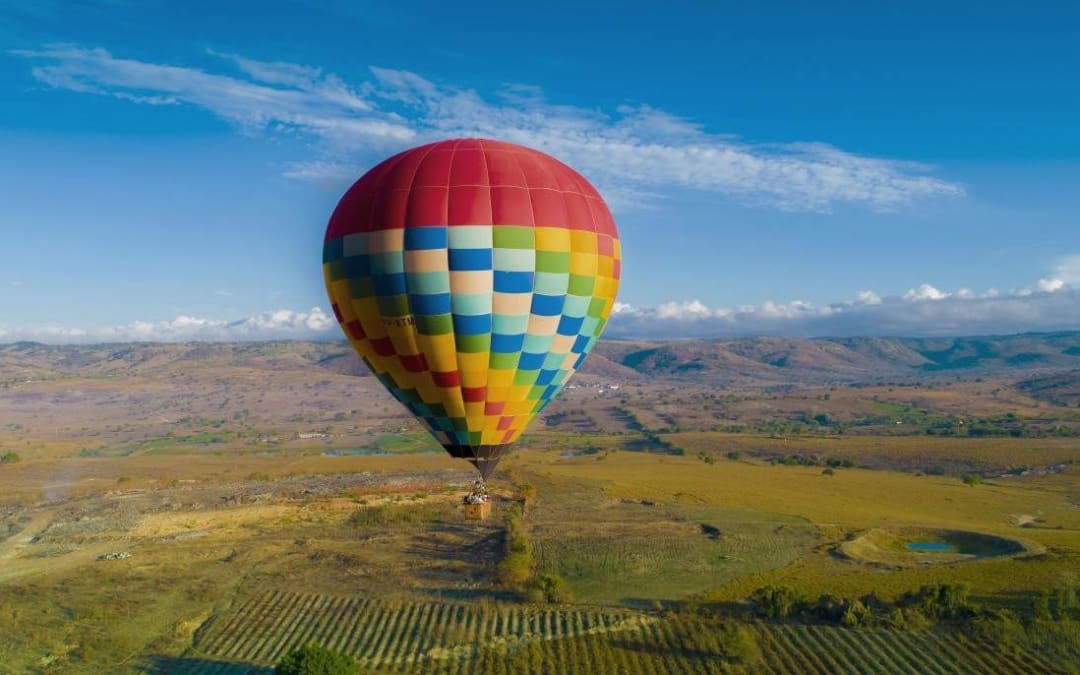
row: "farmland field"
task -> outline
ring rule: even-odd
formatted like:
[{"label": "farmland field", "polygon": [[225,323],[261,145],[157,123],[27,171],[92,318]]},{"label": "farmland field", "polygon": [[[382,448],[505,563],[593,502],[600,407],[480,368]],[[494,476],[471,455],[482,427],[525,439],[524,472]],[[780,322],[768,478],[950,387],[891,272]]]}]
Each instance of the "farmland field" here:
[{"label": "farmland field", "polygon": [[369,671],[391,673],[515,673],[519,672],[686,673],[738,672],[751,665],[756,672],[785,673],[883,672],[978,673],[1068,672],[1066,667],[1026,651],[999,658],[986,644],[954,631],[851,630],[813,625],[749,623],[761,650],[749,664],[730,658],[717,638],[718,624],[694,617],[563,607],[551,609],[496,605],[383,602],[354,597],[268,592],[254,597],[213,622],[201,632],[188,656],[173,662],[178,671],[198,675],[221,672],[243,672],[245,663],[255,667],[269,665],[291,647],[313,641],[355,656]]},{"label": "farmland field", "polygon": [[[72,354],[63,349],[13,348],[19,367],[0,378],[0,661],[0,673],[263,673],[287,648],[311,640],[351,653],[376,672],[677,672],[1066,672],[1079,660],[1076,597],[1080,564],[1080,412],[1056,401],[1062,387],[1033,390],[1012,379],[921,381],[719,389],[701,383],[641,377],[609,362],[610,375],[583,373],[502,462],[492,482],[494,514],[483,524],[464,520],[459,501],[475,476],[469,466],[444,454],[372,380],[343,367],[340,347],[276,343],[241,347],[137,346]],[[944,615],[923,602],[935,593],[964,595],[963,611]],[[767,615],[758,592],[791,593],[791,614]],[[948,543],[950,552],[912,552],[909,542]],[[522,563],[513,576],[506,571],[514,549]]]}]

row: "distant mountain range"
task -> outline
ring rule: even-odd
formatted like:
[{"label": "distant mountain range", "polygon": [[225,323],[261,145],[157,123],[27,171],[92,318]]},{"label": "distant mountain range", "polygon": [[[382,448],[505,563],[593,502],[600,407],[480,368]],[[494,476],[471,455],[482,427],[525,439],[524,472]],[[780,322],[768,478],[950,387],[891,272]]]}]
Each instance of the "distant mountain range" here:
[{"label": "distant mountain range", "polygon": [[850,382],[924,378],[936,375],[961,375],[973,377],[988,375],[1055,373],[1080,369],[1080,332],[1070,332],[946,338],[815,338],[811,339],[776,337],[706,340],[644,342],[604,341],[582,371],[593,371],[610,376],[633,373],[650,377],[703,380],[720,384],[742,384]]},{"label": "distant mountain range", "polygon": [[[1024,384],[1048,399],[1059,394],[1069,399],[1080,395],[1080,331],[1071,332],[947,338],[795,338],[773,337],[672,341],[603,340],[581,370],[581,377],[643,382],[653,380],[692,382],[721,386],[765,386],[923,379],[938,376],[1009,376],[1018,380],[1029,378]],[[0,346],[0,382],[24,379],[121,375],[211,367],[270,369],[321,368],[341,374],[366,375],[367,370],[344,342],[135,343],[55,346],[22,341]]]}]

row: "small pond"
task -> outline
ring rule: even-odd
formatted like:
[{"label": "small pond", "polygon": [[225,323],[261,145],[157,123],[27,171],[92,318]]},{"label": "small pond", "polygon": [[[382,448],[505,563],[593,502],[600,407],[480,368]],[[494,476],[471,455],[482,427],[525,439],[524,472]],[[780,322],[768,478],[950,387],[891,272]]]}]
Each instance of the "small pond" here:
[{"label": "small pond", "polygon": [[947,542],[942,541],[934,542],[908,542],[906,546],[908,550],[922,552],[948,552],[956,550],[953,545]]}]

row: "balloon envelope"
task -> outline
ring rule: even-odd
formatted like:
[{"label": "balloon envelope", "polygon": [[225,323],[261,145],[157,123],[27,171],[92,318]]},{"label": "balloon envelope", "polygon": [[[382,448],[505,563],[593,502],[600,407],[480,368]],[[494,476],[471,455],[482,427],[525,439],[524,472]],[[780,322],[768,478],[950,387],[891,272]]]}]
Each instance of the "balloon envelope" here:
[{"label": "balloon envelope", "polygon": [[599,193],[573,169],[540,151],[487,139],[454,139],[418,147],[389,158],[365,174],[346,192],[331,217],[324,243],[324,277],[334,313],[354,348],[393,395],[418,417],[451,455],[469,459],[486,478],[503,452],[558,393],[595,344],[612,310],[620,276],[621,249],[614,221]]}]

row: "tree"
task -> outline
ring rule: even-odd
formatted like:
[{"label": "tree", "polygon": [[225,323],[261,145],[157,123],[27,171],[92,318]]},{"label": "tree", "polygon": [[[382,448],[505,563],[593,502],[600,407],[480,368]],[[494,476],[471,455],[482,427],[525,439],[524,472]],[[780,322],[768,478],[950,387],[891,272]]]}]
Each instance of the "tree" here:
[{"label": "tree", "polygon": [[276,675],[357,675],[359,671],[359,665],[353,658],[345,654],[328,649],[313,643],[303,647],[297,648],[284,655],[277,664],[274,671]]},{"label": "tree", "polygon": [[792,614],[800,602],[800,598],[793,589],[784,586],[776,587],[770,586],[757,589],[750,598],[758,614],[766,618],[786,618]]}]

